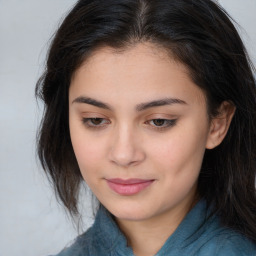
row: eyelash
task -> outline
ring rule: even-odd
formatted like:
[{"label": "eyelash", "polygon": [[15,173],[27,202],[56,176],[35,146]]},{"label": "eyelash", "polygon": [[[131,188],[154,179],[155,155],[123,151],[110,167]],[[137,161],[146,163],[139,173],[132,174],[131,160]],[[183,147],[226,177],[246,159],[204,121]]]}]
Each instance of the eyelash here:
[{"label": "eyelash", "polygon": [[[165,124],[162,126],[151,125],[153,126],[152,129],[155,129],[159,131],[163,131],[163,130],[167,129],[176,125],[177,119],[171,119],[155,118],[157,119],[152,119],[145,122],[145,123],[150,125],[151,122],[158,121],[164,121]],[[105,124],[100,124],[96,125],[92,123],[92,120],[97,120],[102,121],[107,119],[102,118],[98,118],[96,117],[94,118],[82,118],[82,122],[87,128],[96,130],[97,129],[102,129],[107,125]],[[110,122],[108,121],[105,123],[109,124]]]},{"label": "eyelash", "polygon": [[156,119],[152,119],[146,122],[148,124],[152,123],[150,122],[159,121],[164,121],[165,124],[162,126],[160,126],[152,125],[153,128],[151,129],[158,129],[156,130],[161,131],[172,127],[176,125],[177,119],[166,119],[158,118]]},{"label": "eyelash", "polygon": [[[88,128],[93,129],[99,129],[104,128],[105,125],[100,124],[98,125],[93,124],[92,121],[92,120],[96,120],[96,119],[101,121],[103,120],[107,120],[103,118],[99,118],[95,117],[96,118],[82,118],[82,121],[84,125]],[[109,123],[111,122],[106,122]]]}]

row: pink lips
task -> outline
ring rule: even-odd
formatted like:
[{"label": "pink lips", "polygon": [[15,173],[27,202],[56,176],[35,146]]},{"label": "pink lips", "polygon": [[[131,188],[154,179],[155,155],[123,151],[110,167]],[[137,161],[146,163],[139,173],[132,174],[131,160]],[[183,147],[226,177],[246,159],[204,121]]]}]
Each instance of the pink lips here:
[{"label": "pink lips", "polygon": [[121,195],[125,195],[127,196],[136,194],[143,190],[154,182],[154,180],[133,179],[131,179],[125,180],[121,179],[107,179],[107,183],[112,190]]}]

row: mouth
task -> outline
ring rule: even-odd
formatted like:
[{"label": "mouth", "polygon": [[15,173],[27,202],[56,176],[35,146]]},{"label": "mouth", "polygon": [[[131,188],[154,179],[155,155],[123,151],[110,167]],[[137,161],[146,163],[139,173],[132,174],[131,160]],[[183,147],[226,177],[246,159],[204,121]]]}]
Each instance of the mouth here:
[{"label": "mouth", "polygon": [[137,194],[152,184],[155,180],[134,179],[122,180],[124,179],[122,179],[106,179],[107,183],[110,188],[111,189],[115,192],[120,195],[128,196]]}]

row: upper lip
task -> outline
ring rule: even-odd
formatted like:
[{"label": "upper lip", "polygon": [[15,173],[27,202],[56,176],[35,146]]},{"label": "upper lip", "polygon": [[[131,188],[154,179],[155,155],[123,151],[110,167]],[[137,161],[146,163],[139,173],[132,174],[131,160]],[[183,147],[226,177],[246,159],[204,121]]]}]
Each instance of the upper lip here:
[{"label": "upper lip", "polygon": [[148,182],[155,180],[153,179],[139,179],[135,178],[131,179],[125,179],[115,178],[113,179],[107,179],[107,181],[117,184],[123,185],[136,184]]}]

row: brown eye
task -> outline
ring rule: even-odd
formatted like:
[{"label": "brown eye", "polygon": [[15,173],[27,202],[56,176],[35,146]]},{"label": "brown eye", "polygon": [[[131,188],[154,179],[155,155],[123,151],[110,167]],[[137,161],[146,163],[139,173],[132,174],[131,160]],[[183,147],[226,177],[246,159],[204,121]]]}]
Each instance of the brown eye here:
[{"label": "brown eye", "polygon": [[146,122],[148,124],[153,128],[158,131],[162,131],[164,130],[172,127],[176,125],[177,119],[162,119],[158,118],[160,119],[152,119]]},{"label": "brown eye", "polygon": [[153,119],[152,121],[155,126],[163,126],[165,124],[166,120],[164,119]]},{"label": "brown eye", "polygon": [[102,123],[103,119],[104,118],[91,118],[91,123],[94,125],[100,125]]},{"label": "brown eye", "polygon": [[100,118],[94,117],[96,118],[82,118],[82,123],[87,127],[93,129],[100,129],[105,128],[109,123],[110,125],[110,121],[104,118]]}]

